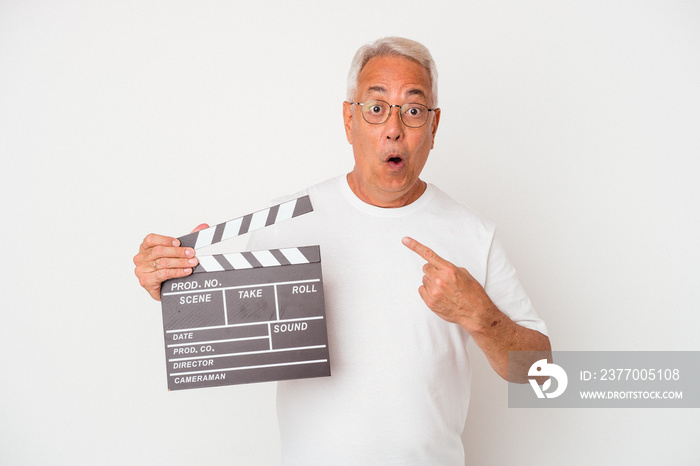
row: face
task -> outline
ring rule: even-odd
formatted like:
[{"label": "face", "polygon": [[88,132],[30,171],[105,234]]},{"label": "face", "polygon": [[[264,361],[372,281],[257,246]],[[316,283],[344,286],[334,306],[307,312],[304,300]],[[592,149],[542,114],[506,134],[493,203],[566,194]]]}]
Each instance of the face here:
[{"label": "face", "polygon": [[[362,107],[345,102],[343,110],[347,140],[353,147],[355,162],[354,170],[347,176],[350,186],[359,198],[370,204],[382,207],[399,207],[415,201],[424,192],[425,184],[418,178],[433,146],[440,116],[439,109],[430,113],[426,124],[418,128],[407,127],[401,122],[398,107],[392,107],[390,117],[385,123],[378,125],[369,124],[362,118]],[[420,103],[432,108],[433,100],[428,72],[420,64],[407,58],[391,56],[379,56],[371,59],[360,72],[355,102],[362,102],[374,99],[384,100],[390,104]]]}]

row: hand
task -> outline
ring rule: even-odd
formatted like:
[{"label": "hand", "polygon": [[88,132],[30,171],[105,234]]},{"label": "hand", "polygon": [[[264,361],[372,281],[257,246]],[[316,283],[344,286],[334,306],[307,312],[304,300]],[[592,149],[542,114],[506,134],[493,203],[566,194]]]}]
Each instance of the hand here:
[{"label": "hand", "polygon": [[[160,289],[162,282],[170,279],[183,277],[191,274],[198,262],[193,248],[180,247],[180,242],[175,238],[150,233],[143,241],[137,254],[133,259],[135,266],[135,273],[139,280],[140,285],[156,300],[160,300]],[[206,224],[201,224],[192,231],[195,232],[210,227]]]},{"label": "hand", "polygon": [[425,259],[423,283],[419,288],[420,296],[432,311],[445,320],[459,324],[467,331],[482,350],[493,368],[503,379],[523,383],[527,382],[527,370],[534,361],[521,362],[517,367],[511,367],[512,372],[509,379],[508,351],[542,351],[538,355],[538,359],[550,357],[551,347],[548,337],[537,331],[529,329],[515,323],[494,304],[478,281],[464,268],[457,267],[414,239],[405,236],[402,243]]},{"label": "hand", "polygon": [[488,296],[479,282],[464,268],[458,267],[438,255],[433,251],[419,242],[409,237],[402,238],[403,244],[427,261],[423,268],[423,283],[418,290],[421,297],[429,308],[444,320],[462,325],[467,331],[474,332],[497,324],[501,314]]}]

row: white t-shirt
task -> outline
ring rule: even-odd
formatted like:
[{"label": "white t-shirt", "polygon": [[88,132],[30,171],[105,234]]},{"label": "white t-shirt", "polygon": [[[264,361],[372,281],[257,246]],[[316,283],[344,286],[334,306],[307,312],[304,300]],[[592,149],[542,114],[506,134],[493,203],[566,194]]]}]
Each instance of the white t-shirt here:
[{"label": "white t-shirt", "polygon": [[483,286],[498,308],[519,324],[546,334],[546,327],[534,311],[499,243],[494,240],[495,226],[430,184],[423,195],[409,206],[390,209],[368,205],[355,196],[343,175],[311,187],[288,199],[309,193],[314,212],[255,232],[249,246],[252,250],[313,245],[320,245],[332,377],[278,382],[277,406],[284,463],[292,465],[363,465],[416,464],[464,465],[461,438],[470,396],[470,369],[466,348],[469,334],[459,326],[442,320],[425,305],[418,293],[424,260],[401,243],[402,236],[411,236],[454,264],[466,268]]}]

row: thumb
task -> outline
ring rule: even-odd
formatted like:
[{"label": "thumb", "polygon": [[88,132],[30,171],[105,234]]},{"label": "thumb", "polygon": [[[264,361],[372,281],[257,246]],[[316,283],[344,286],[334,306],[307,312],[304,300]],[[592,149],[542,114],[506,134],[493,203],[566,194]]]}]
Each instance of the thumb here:
[{"label": "thumb", "polygon": [[209,228],[209,225],[205,223],[203,223],[194,228],[191,233],[197,232],[205,229]]}]

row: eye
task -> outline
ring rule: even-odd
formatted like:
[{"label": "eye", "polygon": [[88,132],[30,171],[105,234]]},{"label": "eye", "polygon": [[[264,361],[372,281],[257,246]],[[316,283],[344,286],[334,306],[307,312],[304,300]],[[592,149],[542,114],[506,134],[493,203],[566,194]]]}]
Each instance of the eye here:
[{"label": "eye", "polygon": [[414,118],[419,117],[423,114],[424,110],[424,109],[421,105],[415,104],[409,104],[408,108],[405,112],[406,115],[411,117]]},{"label": "eye", "polygon": [[386,110],[385,106],[382,102],[376,101],[367,101],[364,106],[366,112],[372,115],[379,115],[383,114]]}]

